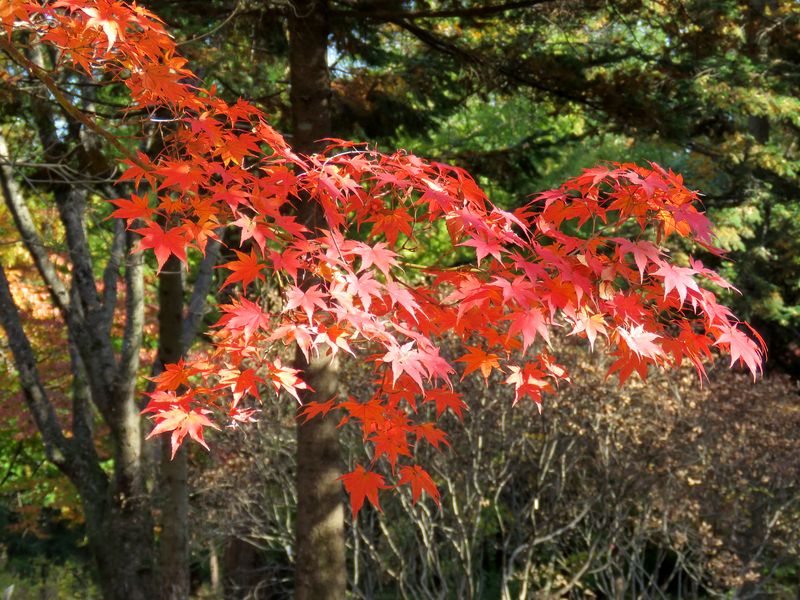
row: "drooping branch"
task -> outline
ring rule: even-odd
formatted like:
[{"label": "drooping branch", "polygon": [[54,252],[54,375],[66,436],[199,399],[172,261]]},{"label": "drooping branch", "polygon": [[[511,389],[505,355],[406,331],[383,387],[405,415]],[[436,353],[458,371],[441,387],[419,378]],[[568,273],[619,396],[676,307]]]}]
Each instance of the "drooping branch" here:
[{"label": "drooping branch", "polygon": [[560,89],[549,86],[533,77],[526,75],[525,70],[516,65],[499,64],[489,56],[471,49],[463,47],[452,41],[447,39],[428,29],[421,27],[409,20],[400,18],[388,20],[412,35],[427,46],[439,52],[449,55],[463,64],[471,67],[480,66],[497,73],[510,82],[542,92],[563,100],[580,104],[595,110],[602,110],[599,105],[578,90]]}]

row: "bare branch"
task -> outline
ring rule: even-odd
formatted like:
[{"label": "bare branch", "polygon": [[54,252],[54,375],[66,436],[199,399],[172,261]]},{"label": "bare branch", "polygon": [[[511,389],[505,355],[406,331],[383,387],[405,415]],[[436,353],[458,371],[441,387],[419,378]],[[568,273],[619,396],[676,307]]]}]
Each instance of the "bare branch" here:
[{"label": "bare branch", "polygon": [[115,223],[115,229],[108,261],[104,269],[103,276],[103,302],[104,320],[103,327],[104,332],[108,332],[112,324],[115,307],[117,299],[117,283],[119,279],[120,267],[125,254],[125,224],[123,220],[119,219]]},{"label": "bare branch", "polygon": [[126,234],[126,262],[125,277],[127,290],[125,303],[126,317],[122,349],[115,387],[120,391],[124,388],[134,388],[136,375],[139,365],[139,354],[143,337],[144,313],[144,300],[145,296],[143,270],[144,272],[143,253],[130,253],[134,243],[134,234],[128,230]]},{"label": "bare branch", "polygon": [[534,76],[526,74],[526,70],[517,65],[502,64],[490,56],[462,46],[428,29],[421,27],[407,19],[387,19],[412,35],[432,49],[451,56],[470,68],[482,67],[485,72],[495,73],[503,77],[507,81],[517,85],[527,87],[566,101],[583,105],[598,111],[602,108],[579,89],[573,90],[564,88],[560,89],[551,84],[541,81]]},{"label": "bare branch", "polygon": [[119,140],[115,135],[100,126],[83,112],[66,97],[48,71],[26,57],[14,47],[13,42],[3,35],[0,39],[0,47],[18,64],[24,68],[33,76],[43,83],[69,116],[81,123],[93,132],[104,139],[113,147],[135,165],[148,169],[147,165],[143,162],[123,144]]},{"label": "bare branch", "polygon": [[[206,248],[206,253],[200,264],[192,293],[184,320],[181,336],[181,346],[183,352],[187,352],[196,338],[207,307],[207,297],[210,291],[213,280],[213,273],[221,251],[221,243],[215,240],[210,240]],[[217,235],[222,235],[219,230]]]}]

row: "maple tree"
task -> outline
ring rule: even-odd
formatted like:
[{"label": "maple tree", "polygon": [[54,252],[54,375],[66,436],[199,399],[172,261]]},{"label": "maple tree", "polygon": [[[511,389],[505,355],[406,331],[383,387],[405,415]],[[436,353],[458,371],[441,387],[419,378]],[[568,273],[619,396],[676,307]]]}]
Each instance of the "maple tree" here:
[{"label": "maple tree", "polygon": [[[686,187],[681,176],[660,167],[618,163],[596,167],[510,212],[493,205],[469,174],[460,168],[425,160],[401,150],[389,155],[353,142],[334,140],[320,154],[297,155],[257,108],[243,100],[228,104],[190,72],[159,18],[139,5],[108,1],[62,0],[42,4],[25,0],[7,0],[0,6],[1,48],[44,85],[65,110],[116,148],[127,167],[121,179],[135,185],[137,195],[114,200],[116,216],[140,237],[136,252],[153,249],[160,270],[171,257],[187,263],[189,251],[203,254],[222,226],[237,231],[241,250],[223,267],[230,272],[223,286],[238,286],[213,330],[213,349],[206,355],[179,362],[155,378],[158,386],[145,410],[156,422],[152,434],[169,433],[174,453],[187,436],[205,445],[203,431],[223,418],[233,425],[254,420],[256,410],[245,398],[259,398],[262,386],[297,399],[307,386],[300,371],[281,363],[279,348],[296,345],[305,356],[344,352],[364,357],[375,367],[375,393],[369,401],[335,400],[304,407],[306,419],[336,409],[361,428],[371,462],[342,477],[355,517],[366,499],[380,509],[378,490],[390,488],[376,463],[385,461],[398,486],[409,486],[415,502],[424,492],[438,502],[438,492],[430,476],[413,458],[415,444],[447,445],[445,433],[434,423],[419,420],[418,403],[435,402],[438,416],[448,409],[459,415],[465,403],[451,388],[457,363],[464,363],[463,374],[503,372],[518,401],[526,396],[536,403],[570,377],[547,348],[550,328],[565,327],[594,346],[600,338],[615,360],[610,369],[622,383],[635,372],[644,379],[650,366],[673,368],[689,360],[701,376],[715,346],[758,376],[765,349],[759,337],[718,301],[713,289],[731,285],[695,258],[685,266],[674,265],[662,243],[674,235],[715,254],[709,221],[697,206],[698,194]],[[164,149],[156,159],[130,151],[89,116],[76,110],[46,71],[15,48],[12,31],[22,30],[59,50],[59,68],[76,69],[97,80],[125,84],[135,108],[171,125],[163,133]],[[415,250],[444,223],[453,248],[474,248],[476,264],[418,266],[411,259]],[[285,303],[273,313],[245,295],[261,280],[281,290]],[[441,340],[452,334],[468,343],[468,353],[451,362],[440,353]],[[304,225],[293,214],[307,201],[319,204],[320,221]]]}]

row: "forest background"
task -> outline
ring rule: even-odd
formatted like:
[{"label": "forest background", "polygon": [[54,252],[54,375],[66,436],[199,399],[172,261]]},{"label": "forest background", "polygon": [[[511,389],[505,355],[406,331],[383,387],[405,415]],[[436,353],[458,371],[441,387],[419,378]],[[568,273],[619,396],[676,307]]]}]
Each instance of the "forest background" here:
[{"label": "forest background", "polygon": [[[356,2],[190,2],[144,2],[166,22],[195,71],[231,102],[242,96],[263,107],[292,143],[311,148],[315,139],[332,136],[400,148],[469,169],[497,204],[510,208],[603,160],[655,161],[684,175],[690,187],[698,189],[730,261],[715,264],[742,292],[728,300],[766,338],[770,352],[767,377],[756,384],[722,366],[709,369],[709,382],[701,388],[691,373],[662,375],[618,389],[605,375],[607,360],[564,337],[553,341],[570,360],[575,383],[546,398],[543,416],[478,378],[461,384],[468,408],[461,421],[452,416],[451,448],[428,458],[442,493],[442,510],[402,495],[383,499],[383,514],[369,509],[345,524],[346,563],[341,574],[354,598],[667,597],[796,597],[800,590],[800,410],[797,401],[800,259],[798,145],[800,122],[800,15],[795,2],[575,2],[524,0],[508,4]],[[102,198],[124,196],[114,169],[115,149],[84,131],[33,82],[12,78],[16,68],[8,56],[3,70],[0,148],[4,205],[0,214],[0,254],[50,395],[64,418],[80,415],[93,430],[102,470],[118,473],[105,425],[79,405],[80,378],[65,327],[31,260],[30,231],[41,231],[42,250],[55,270],[69,270],[73,256],[63,209],[70,193],[80,189],[87,249],[99,280],[125,259],[126,237]],[[294,545],[297,456],[293,406],[267,404],[257,424],[210,436],[211,454],[193,447],[173,462],[161,461],[157,441],[146,444],[152,515],[178,589],[160,590],[165,597],[290,597],[293,592],[299,551]],[[15,585],[14,598],[100,597],[105,585],[89,555],[85,509],[72,485],[49,461],[22,399],[10,350],[2,345],[0,461],[0,517],[3,526],[0,586]],[[160,361],[180,356],[217,316],[215,306],[226,301],[209,260],[176,277],[157,277],[154,258],[141,259],[145,332],[140,355],[140,392]],[[122,115],[125,100],[117,91],[63,82],[77,103],[133,147],[147,151],[148,140],[130,139]],[[175,349],[164,341],[170,293],[189,317]],[[344,364],[338,384],[351,391],[362,389],[371,374],[357,364]],[[342,427],[329,442],[342,447],[343,463],[352,465],[361,436]],[[329,117],[310,138],[292,130],[301,109]],[[322,29],[324,45],[291,46],[290,31],[310,31]],[[299,81],[321,50],[330,80]],[[328,106],[301,106],[297,88],[308,84]],[[435,238],[417,252],[421,263],[439,258],[440,248]],[[127,337],[110,315],[108,341],[120,347]],[[29,207],[28,231],[14,197]],[[162,528],[176,522],[183,530],[167,534]],[[232,259],[218,250],[217,264]],[[51,57],[31,56],[46,66]]]}]

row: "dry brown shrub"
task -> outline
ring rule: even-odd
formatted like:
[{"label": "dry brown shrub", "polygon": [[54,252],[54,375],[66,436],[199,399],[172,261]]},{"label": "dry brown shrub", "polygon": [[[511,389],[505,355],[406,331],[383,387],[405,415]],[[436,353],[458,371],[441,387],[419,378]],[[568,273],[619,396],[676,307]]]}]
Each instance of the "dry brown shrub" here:
[{"label": "dry brown shrub", "polygon": [[[785,376],[771,375],[757,383],[720,365],[709,369],[709,380],[702,388],[693,370],[651,374],[647,382],[632,381],[621,389],[605,375],[608,360],[567,338],[556,341],[554,350],[572,374],[573,383],[546,398],[542,416],[531,403],[512,407],[512,395],[496,374],[485,387],[481,377],[469,377],[458,385],[471,409],[462,422],[450,415],[441,424],[450,433],[451,449],[441,453],[418,447],[418,459],[430,469],[442,492],[441,510],[427,500],[414,506],[407,493],[382,495],[384,514],[365,509],[349,531],[351,588],[355,597],[454,598],[572,598],[796,597],[800,567],[800,409],[796,385]],[[249,431],[225,435],[196,477],[198,512],[213,525],[197,543],[222,545],[234,536],[261,552],[254,578],[261,581],[262,597],[282,597],[290,593],[294,461],[291,405],[265,406],[260,424]],[[341,385],[355,395],[366,397],[374,374],[355,361],[344,364]],[[344,456],[349,465],[366,460],[360,435],[344,428]],[[460,344],[452,342],[449,352],[458,356]]]}]

